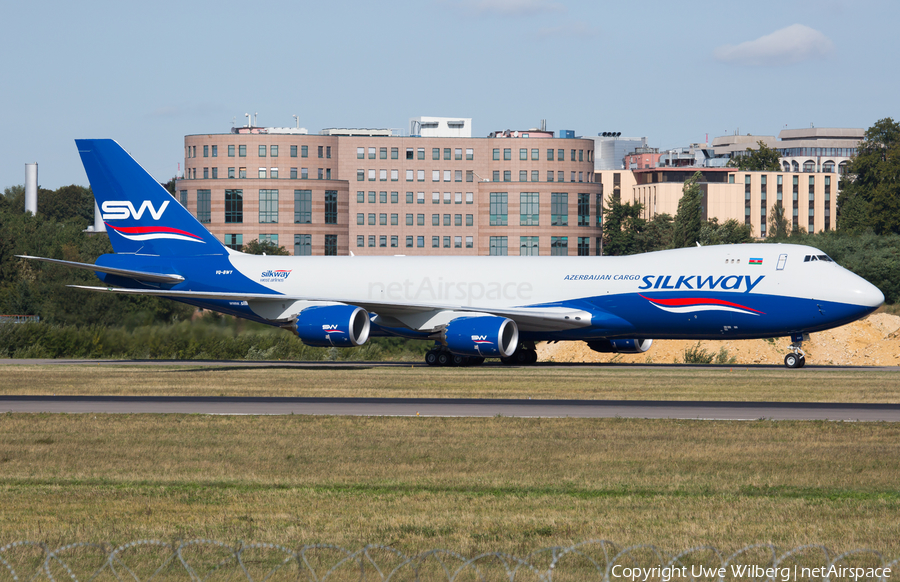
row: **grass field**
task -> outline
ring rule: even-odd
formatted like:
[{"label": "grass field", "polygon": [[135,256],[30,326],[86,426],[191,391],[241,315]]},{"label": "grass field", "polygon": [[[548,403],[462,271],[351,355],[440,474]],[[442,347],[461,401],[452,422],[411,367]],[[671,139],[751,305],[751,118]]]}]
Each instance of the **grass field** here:
[{"label": "grass field", "polygon": [[0,366],[4,394],[203,395],[248,396],[473,397],[776,401],[900,403],[900,373],[868,370],[837,371],[820,368],[789,369],[739,366],[686,368],[673,366],[642,368],[623,365],[510,367],[494,365],[475,368],[373,367],[363,363],[348,369],[325,364],[310,368],[280,367],[274,362],[269,367],[185,366],[53,365],[45,366],[11,365]]},{"label": "grass field", "polygon": [[[871,547],[894,559],[900,555],[900,425],[877,423],[592,419],[280,417],[173,415],[98,415],[0,414],[0,545],[22,539],[40,540],[53,547],[77,541],[121,543],[146,538],[170,541],[200,537],[228,542],[275,542],[291,547],[324,542],[355,549],[369,543],[388,544],[410,554],[433,548],[447,548],[470,556],[493,550],[523,556],[538,548],[604,538],[622,547],[650,542],[671,553],[709,543],[727,554],[749,544],[772,543],[783,549],[820,543],[837,552]],[[3,366],[3,394],[193,394],[554,397],[897,402],[900,389],[895,373],[731,368],[712,369],[599,367],[438,369],[414,368],[317,369],[99,366]]]}]

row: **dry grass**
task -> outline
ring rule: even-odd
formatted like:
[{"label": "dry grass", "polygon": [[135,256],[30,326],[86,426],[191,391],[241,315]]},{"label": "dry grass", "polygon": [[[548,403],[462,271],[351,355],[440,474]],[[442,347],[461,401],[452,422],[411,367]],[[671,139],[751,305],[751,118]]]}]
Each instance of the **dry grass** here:
[{"label": "dry grass", "polygon": [[104,364],[96,365],[0,366],[4,394],[205,395],[250,396],[469,397],[778,401],[900,403],[900,373],[869,370],[840,371],[810,368],[799,370],[739,366],[690,368],[660,366],[648,368],[609,365],[518,368],[487,366],[478,368],[374,367],[362,364],[348,368],[324,365],[310,368],[279,367],[275,364],[265,368],[215,366],[131,366]]},{"label": "dry grass", "polygon": [[167,415],[6,415],[0,417],[0,544],[19,539],[40,539],[53,545],[79,541],[123,542],[143,538],[170,540],[205,537],[234,543],[238,540],[276,542],[292,546],[324,541],[356,549],[367,543],[391,544],[411,553],[439,546],[470,554],[497,550],[523,555],[536,548],[604,537],[621,546],[651,542],[671,551],[709,543],[728,551],[753,543],[772,542],[783,548],[818,542],[838,551],[869,546],[893,556],[900,554],[900,426],[874,423],[793,422],[731,422],[496,418],[484,419],[305,417],[223,417]]}]

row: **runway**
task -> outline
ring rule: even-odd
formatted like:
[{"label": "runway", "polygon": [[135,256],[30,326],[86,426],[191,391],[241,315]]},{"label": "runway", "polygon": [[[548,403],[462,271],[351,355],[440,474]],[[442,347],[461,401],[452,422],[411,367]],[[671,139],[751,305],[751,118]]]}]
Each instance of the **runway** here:
[{"label": "runway", "polygon": [[419,416],[444,417],[594,418],[693,419],[718,420],[807,420],[900,422],[900,404],[688,401],[585,400],[460,399],[420,398],[308,398],[286,397],[156,397],[134,396],[7,396],[0,396],[0,413],[74,413],[145,414],[273,415]]}]

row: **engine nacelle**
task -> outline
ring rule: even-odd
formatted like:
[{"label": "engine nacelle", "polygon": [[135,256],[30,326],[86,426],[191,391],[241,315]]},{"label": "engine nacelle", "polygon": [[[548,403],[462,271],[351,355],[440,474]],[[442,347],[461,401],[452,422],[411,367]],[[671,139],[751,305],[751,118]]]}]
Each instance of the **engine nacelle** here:
[{"label": "engine nacelle", "polygon": [[513,354],[518,345],[518,330],[514,320],[497,316],[473,316],[471,317],[459,317],[449,322],[442,333],[442,341],[452,353],[462,355],[488,357],[507,357]]},{"label": "engine nacelle", "polygon": [[605,340],[594,340],[586,342],[589,348],[596,352],[607,353],[620,353],[631,354],[642,353],[648,351],[652,344],[652,339],[615,339]]},{"label": "engine nacelle", "polygon": [[370,320],[368,312],[360,307],[349,305],[315,305],[304,309],[294,316],[292,331],[307,345],[318,347],[352,347],[364,344],[368,339],[370,328]]}]

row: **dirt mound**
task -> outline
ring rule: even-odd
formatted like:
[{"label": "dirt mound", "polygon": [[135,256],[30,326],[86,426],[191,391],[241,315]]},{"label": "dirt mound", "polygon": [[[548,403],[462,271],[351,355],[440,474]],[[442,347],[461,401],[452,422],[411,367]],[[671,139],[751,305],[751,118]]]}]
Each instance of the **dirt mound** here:
[{"label": "dirt mound", "polygon": [[[862,320],[831,330],[811,334],[810,341],[804,342],[803,347],[808,363],[834,365],[900,365],[900,316],[883,313],[876,313]],[[593,352],[584,342],[541,343],[537,345],[539,361],[574,362],[679,363],[684,361],[685,351],[698,345],[697,341],[679,340],[656,340],[648,352],[641,354],[609,354]],[[781,364],[790,346],[790,338],[777,338],[766,340],[699,341],[699,348],[711,354],[725,354],[737,364]]]}]

